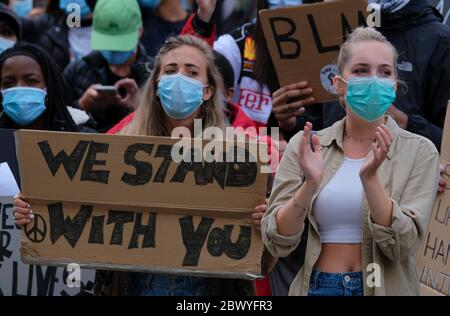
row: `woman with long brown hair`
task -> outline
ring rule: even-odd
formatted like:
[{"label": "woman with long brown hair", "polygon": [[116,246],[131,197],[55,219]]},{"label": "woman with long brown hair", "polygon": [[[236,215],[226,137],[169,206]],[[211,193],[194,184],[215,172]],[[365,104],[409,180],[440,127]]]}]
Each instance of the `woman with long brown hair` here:
[{"label": "woman with long brown hair", "polygon": [[[139,136],[170,136],[174,128],[183,127],[188,129],[194,137],[194,120],[201,119],[203,128],[215,127],[225,131],[227,124],[224,112],[223,95],[212,51],[208,44],[196,37],[190,36],[179,36],[168,39],[158,54],[150,77],[145,85],[133,120],[122,129],[119,134]],[[107,294],[150,296],[248,295],[252,292],[251,283],[245,281],[161,274],[139,273],[130,272],[126,273],[117,272],[109,273],[97,271],[97,280],[96,291],[98,295]],[[16,223],[20,225],[29,223],[31,206],[21,199],[15,199],[15,205]]]}]

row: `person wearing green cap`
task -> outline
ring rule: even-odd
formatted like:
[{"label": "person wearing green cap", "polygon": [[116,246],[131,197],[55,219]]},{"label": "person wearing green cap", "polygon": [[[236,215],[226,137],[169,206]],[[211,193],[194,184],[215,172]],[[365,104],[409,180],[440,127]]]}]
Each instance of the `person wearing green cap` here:
[{"label": "person wearing green cap", "polygon": [[[148,70],[153,62],[152,58],[148,57],[143,46],[138,43],[143,32],[141,11],[137,0],[98,0],[93,13],[93,28],[91,41],[92,53],[80,60],[69,65],[64,72],[64,77],[69,86],[69,92],[75,105],[91,114],[97,122],[97,130],[104,133],[135,109],[133,106],[135,97],[139,94],[139,87],[144,83],[148,76]],[[115,86],[107,89],[102,86]]]}]

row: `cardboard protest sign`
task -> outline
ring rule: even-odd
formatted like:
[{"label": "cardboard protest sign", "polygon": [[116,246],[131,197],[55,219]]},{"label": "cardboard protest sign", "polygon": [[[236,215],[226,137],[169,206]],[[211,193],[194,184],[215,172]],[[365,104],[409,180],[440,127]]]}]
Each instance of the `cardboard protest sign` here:
[{"label": "cardboard protest sign", "polygon": [[[248,221],[255,207],[264,201],[266,189],[266,175],[259,172],[259,160],[239,162],[174,162],[172,152],[176,141],[167,138],[119,136],[23,131],[19,131],[16,136],[18,159],[22,182],[22,194],[31,204],[36,217],[24,230],[22,238],[22,257],[25,262],[61,265],[74,262],[84,267],[131,271],[163,272],[245,278],[252,279],[261,276],[261,258],[263,247],[260,234]],[[221,153],[233,151],[240,144],[226,143]]]},{"label": "cardboard protest sign", "polygon": [[65,268],[59,267],[51,267],[36,265],[29,265],[22,262],[20,258],[20,246],[21,230],[15,226],[13,218],[13,202],[12,197],[0,197],[0,296],[64,296],[93,295],[93,290],[95,274],[95,270],[81,270],[80,275],[81,279],[78,287],[67,285],[68,272]]},{"label": "cardboard protest sign", "polygon": [[317,102],[336,100],[336,91],[331,81],[338,72],[337,59],[340,48],[350,33],[358,26],[367,26],[366,19],[368,15],[367,8],[367,0],[341,0],[324,3],[308,4],[296,7],[290,7],[260,11],[259,15],[270,54],[281,86],[301,81],[307,81],[314,92],[313,96]]},{"label": "cardboard protest sign", "polygon": [[421,290],[423,295],[430,295],[438,293],[441,295],[450,295],[450,214],[450,150],[450,101],[447,110],[445,125],[443,135],[443,140],[441,150],[441,163],[445,169],[443,177],[446,178],[449,183],[445,191],[437,196],[433,209],[428,227],[424,238],[424,242],[418,252],[417,257],[418,272],[422,286]]}]

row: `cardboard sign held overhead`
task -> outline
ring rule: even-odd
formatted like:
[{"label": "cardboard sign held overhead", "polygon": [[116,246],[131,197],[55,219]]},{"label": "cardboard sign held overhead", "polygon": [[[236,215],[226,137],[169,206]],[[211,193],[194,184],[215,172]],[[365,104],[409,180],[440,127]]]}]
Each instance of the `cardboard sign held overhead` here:
[{"label": "cardboard sign held overhead", "polygon": [[[171,150],[176,141],[168,138],[117,136],[26,131],[19,131],[16,136],[18,158],[22,182],[22,195],[32,206],[36,219],[25,227],[22,237],[22,259],[28,263],[54,265],[77,263],[84,267],[131,271],[163,272],[253,279],[261,275],[261,259],[263,247],[259,232],[247,221],[255,207],[264,201],[266,189],[267,176],[259,172],[260,160],[239,162],[187,162],[175,163],[172,159]],[[226,143],[223,153],[242,145]]]},{"label": "cardboard sign held overhead", "polygon": [[278,76],[280,85],[284,86],[301,81],[307,81],[314,92],[315,102],[323,102],[336,100],[336,92],[331,81],[337,73],[337,59],[340,48],[349,34],[358,26],[366,26],[367,10],[367,0],[343,0],[324,3],[310,4],[297,7],[291,7],[260,11],[259,15],[271,57]]},{"label": "cardboard sign held overhead", "polygon": [[450,101],[448,102],[446,118],[441,149],[441,163],[444,167],[444,172],[443,176],[447,181],[448,184],[446,189],[443,193],[439,193],[435,202],[426,234],[425,234],[423,243],[417,254],[417,262],[419,278],[421,282],[421,291],[422,295],[437,295],[437,294],[450,296],[450,141]]}]

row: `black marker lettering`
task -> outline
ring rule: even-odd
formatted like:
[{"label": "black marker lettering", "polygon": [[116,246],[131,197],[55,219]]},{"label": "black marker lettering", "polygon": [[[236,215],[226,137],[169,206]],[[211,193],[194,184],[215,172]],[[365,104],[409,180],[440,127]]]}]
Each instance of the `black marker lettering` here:
[{"label": "black marker lettering", "polygon": [[0,204],[0,210],[2,213],[2,229],[7,230],[12,230],[14,229],[14,225],[8,225],[6,224],[9,217],[7,213],[8,208],[9,209],[13,209],[14,205],[12,204]]},{"label": "black marker lettering", "polygon": [[144,235],[143,243],[142,248],[155,248],[155,242],[156,220],[156,214],[153,213],[149,214],[148,224],[143,226],[142,221],[142,213],[137,213],[131,238],[128,249],[133,249],[138,248],[138,239],[140,235]]},{"label": "black marker lettering", "polygon": [[[296,33],[296,26],[294,21],[288,18],[282,17],[275,17],[269,19],[272,31],[277,47],[279,55],[281,59],[295,59],[299,57],[301,53],[301,45],[299,41],[291,36]],[[285,33],[279,33],[277,30],[276,24],[282,24],[286,25],[290,27],[289,31]],[[295,47],[293,51],[287,52],[283,49],[282,43],[289,43]]]},{"label": "black marker lettering", "polygon": [[168,170],[168,169],[170,165],[173,160],[172,159],[171,153],[172,147],[171,145],[159,145],[156,153],[155,157],[160,158],[164,158],[164,159],[161,164],[157,171],[153,181],[155,183],[164,183]]},{"label": "black marker lettering", "polygon": [[234,225],[225,225],[224,229],[226,238],[226,248],[225,252],[228,257],[235,260],[239,260],[245,257],[250,249],[251,243],[251,226],[240,226],[240,231],[238,239],[234,244],[231,240],[231,237]]},{"label": "black marker lettering", "polygon": [[133,222],[134,218],[134,214],[133,212],[121,211],[116,211],[112,210],[108,212],[110,213],[109,214],[107,223],[108,225],[113,223],[115,224],[113,230],[113,231],[110,242],[111,245],[122,245],[123,239],[124,224],[126,223]]},{"label": "black marker lettering", "polygon": [[307,18],[309,23],[313,34],[314,39],[317,49],[320,54],[325,53],[336,51],[339,51],[339,47],[340,46],[336,45],[325,47],[323,46],[317,27],[315,23],[313,15],[309,14],[308,13]]},{"label": "black marker lettering", "polygon": [[73,180],[75,175],[78,170],[87,148],[88,148],[89,142],[85,141],[80,141],[75,148],[72,153],[68,156],[65,151],[60,151],[55,157],[54,155],[48,142],[49,141],[43,141],[38,144],[41,152],[53,176],[55,176],[62,163],[65,170],[70,179]]},{"label": "black marker lettering", "polygon": [[214,228],[211,232],[208,238],[207,245],[208,252],[214,257],[220,257],[224,253],[226,245],[225,232],[223,229],[219,228]]},{"label": "black marker lettering", "polygon": [[64,220],[63,203],[57,203],[55,204],[49,204],[48,206],[50,225],[50,236],[52,244],[55,244],[63,234],[69,244],[74,248],[82,234],[87,222],[93,211],[93,207],[88,205],[82,205],[79,211],[72,221],[68,215]]},{"label": "black marker lettering", "polygon": [[103,239],[104,233],[104,228],[105,216],[103,215],[101,216],[93,216],[92,219],[92,223],[90,232],[89,241],[87,241],[91,244],[104,244],[104,237]]},{"label": "black marker lettering", "polygon": [[197,230],[194,230],[193,224],[193,220],[192,216],[188,216],[179,219],[182,235],[184,245],[186,249],[186,254],[183,260],[182,266],[197,266],[199,259],[201,250],[206,239],[209,231],[215,219],[207,218],[202,218]]},{"label": "black marker lettering", "polygon": [[11,238],[10,233],[6,231],[0,231],[0,263],[4,261],[4,257],[9,258],[11,257],[12,253],[12,251],[8,250],[9,244],[10,246]]},{"label": "black marker lettering", "polygon": [[147,184],[151,180],[152,176],[152,167],[151,163],[136,160],[136,155],[141,151],[146,153],[150,156],[152,152],[153,148],[153,144],[133,144],[128,147],[124,155],[124,160],[126,164],[135,167],[136,171],[136,174],[125,173],[122,177],[122,182],[132,186],[138,186]]},{"label": "black marker lettering", "polygon": [[106,165],[106,161],[102,160],[96,160],[96,155],[100,153],[108,153],[109,144],[101,143],[91,142],[83,167],[80,181],[88,181],[107,184],[110,172],[106,170],[93,170],[94,166],[98,165],[102,166]]}]

